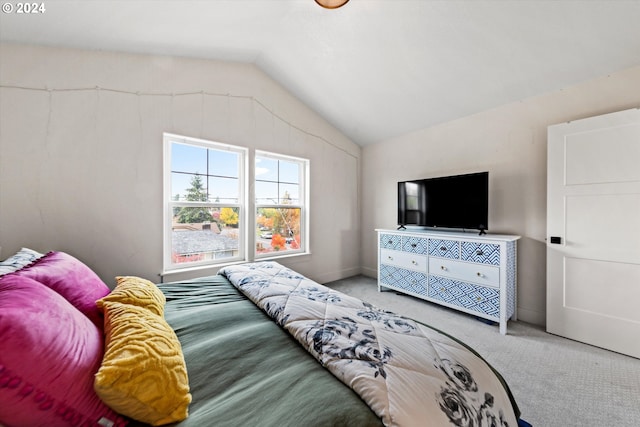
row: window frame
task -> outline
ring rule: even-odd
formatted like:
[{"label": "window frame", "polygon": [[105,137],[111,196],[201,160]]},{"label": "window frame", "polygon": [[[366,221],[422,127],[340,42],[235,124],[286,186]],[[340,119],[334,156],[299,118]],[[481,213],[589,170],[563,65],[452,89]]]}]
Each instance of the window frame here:
[{"label": "window frame", "polygon": [[[218,268],[230,264],[295,256],[310,254],[310,160],[303,158],[260,150],[214,141],[174,134],[164,132],[163,138],[163,269],[161,276],[209,268]],[[194,146],[210,149],[239,153],[238,177],[240,195],[237,203],[174,201],[172,193],[172,143]],[[172,239],[174,208],[183,206],[194,207],[239,207],[238,256],[209,259],[175,264],[172,259],[173,244]],[[258,204],[255,196],[256,172],[256,160],[259,156],[272,159],[298,163],[299,197],[299,204]],[[258,208],[267,207],[300,208],[300,248],[278,252],[257,253],[256,239]],[[197,174],[203,176],[216,176],[208,172]]]},{"label": "window frame", "polygon": [[[310,163],[309,159],[260,150],[255,150],[253,158],[253,191],[252,198],[253,204],[252,209],[254,221],[254,229],[257,230],[258,208],[300,208],[300,247],[297,249],[290,249],[280,252],[269,252],[261,254],[257,252],[257,245],[253,245],[253,256],[255,260],[262,260],[272,258],[277,258],[309,253],[309,215]],[[269,203],[258,203],[255,191],[256,183],[258,180],[255,173],[257,166],[257,162],[258,157],[295,163],[299,164],[298,177],[299,195],[297,204]],[[281,183],[279,177],[277,183]],[[280,193],[277,198],[280,199]]]},{"label": "window frame", "polygon": [[[164,152],[163,173],[163,267],[164,273],[178,272],[196,268],[212,267],[227,263],[247,261],[247,238],[248,214],[249,210],[247,184],[249,180],[247,176],[248,166],[248,149],[234,145],[167,133],[163,133]],[[172,148],[174,143],[214,150],[233,152],[239,155],[238,166],[239,193],[237,203],[222,202],[178,201],[173,200],[172,189]],[[236,256],[218,258],[182,263],[174,263],[172,259],[173,244],[172,239],[173,226],[172,221],[174,209],[182,207],[201,207],[212,208],[237,207],[240,224],[238,228],[238,252]],[[213,176],[208,173],[198,173],[198,175],[208,177]]]}]

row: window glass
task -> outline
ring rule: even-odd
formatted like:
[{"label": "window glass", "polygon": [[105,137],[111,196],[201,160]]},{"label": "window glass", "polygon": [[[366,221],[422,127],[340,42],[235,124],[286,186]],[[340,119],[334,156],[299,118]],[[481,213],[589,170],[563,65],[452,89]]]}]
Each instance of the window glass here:
[{"label": "window glass", "polygon": [[278,160],[273,159],[264,157],[260,157],[256,156],[255,166],[255,173],[256,181],[278,182]]},{"label": "window glass", "polygon": [[285,161],[279,161],[279,181],[283,182],[294,183],[299,183],[300,175],[300,165],[297,163]]},{"label": "window glass", "polygon": [[273,182],[256,181],[255,186],[255,191],[256,203],[263,204],[277,204],[278,200],[278,184]]},{"label": "window glass", "polygon": [[177,221],[172,225],[171,240],[171,261],[173,265],[184,264],[191,264],[223,259],[236,258],[240,255],[239,248],[239,234],[237,230],[238,222],[238,207],[232,207],[212,208],[186,207],[180,209],[177,215],[185,215],[186,222]]},{"label": "window glass", "polygon": [[245,250],[242,237],[246,232],[247,223],[243,219],[242,212],[246,208],[242,190],[243,186],[242,166],[246,150],[241,148],[205,141],[169,135],[165,135],[165,155],[169,160],[170,169],[164,171],[169,177],[168,181],[170,189],[164,189],[167,202],[167,212],[165,224],[165,270],[173,270],[193,266],[219,263],[225,261],[244,258]]},{"label": "window glass", "polygon": [[[253,160],[255,181],[250,187],[247,183],[249,172],[246,167],[249,152],[246,148],[169,134],[165,134],[165,207],[164,270],[169,271],[200,266],[221,264],[232,261],[251,261],[257,258],[265,258],[306,252],[308,247],[308,160],[278,154],[256,151]],[[255,245],[255,251],[247,251],[246,244]]]},{"label": "window glass", "polygon": [[206,148],[178,143],[174,143],[172,147],[171,168],[172,171],[184,173],[206,173]]},{"label": "window glass", "polygon": [[239,172],[238,153],[232,152],[228,152],[217,150],[208,150],[209,167],[214,175],[225,177],[232,177],[239,178]]},{"label": "window glass", "polygon": [[306,240],[306,219],[307,213],[305,203],[304,192],[309,183],[305,183],[308,160],[295,158],[269,153],[257,152],[255,162],[256,167],[255,174],[256,232],[256,257],[273,256],[304,251]]},{"label": "window glass", "polygon": [[237,178],[228,178],[211,176],[208,180],[209,183],[208,188],[209,200],[218,203],[239,203],[239,188],[240,180]]},{"label": "window glass", "polygon": [[280,253],[293,250],[300,250],[302,247],[301,219],[301,208],[281,208],[257,208],[257,221],[258,227],[256,243],[256,253],[259,255],[272,254],[275,252]]}]

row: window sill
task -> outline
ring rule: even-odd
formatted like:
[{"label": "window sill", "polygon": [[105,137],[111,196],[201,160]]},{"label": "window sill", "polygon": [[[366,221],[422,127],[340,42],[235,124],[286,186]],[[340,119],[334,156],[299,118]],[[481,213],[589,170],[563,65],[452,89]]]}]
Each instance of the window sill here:
[{"label": "window sill", "polygon": [[[211,264],[188,267],[163,271],[159,275],[162,283],[164,283],[166,278],[181,276],[200,277],[217,274],[218,270],[224,267],[232,265],[242,264],[248,262],[245,260],[236,260],[231,262],[215,264]],[[193,276],[193,274],[191,273],[204,272],[207,271],[207,273],[199,276]]]},{"label": "window sill", "polygon": [[[281,259],[286,259],[304,257],[312,254],[309,252],[297,252],[297,253],[273,255],[256,258],[253,260],[238,260],[225,263],[202,265],[164,271],[159,274],[161,284],[168,278],[176,277],[176,280],[183,280],[183,277],[189,276],[190,278],[214,275],[222,268],[228,266],[253,262],[270,261],[277,261]],[[202,273],[204,274],[194,276],[194,273]]]}]

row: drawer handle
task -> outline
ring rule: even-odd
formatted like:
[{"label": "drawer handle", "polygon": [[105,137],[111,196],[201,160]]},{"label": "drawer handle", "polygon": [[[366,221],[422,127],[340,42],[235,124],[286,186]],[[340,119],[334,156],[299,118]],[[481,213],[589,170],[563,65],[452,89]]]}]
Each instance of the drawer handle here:
[{"label": "drawer handle", "polygon": [[411,261],[413,265],[417,265],[418,264],[417,261],[413,260]]},{"label": "drawer handle", "polygon": [[392,240],[388,240],[388,244],[392,245],[391,244],[393,243]]},{"label": "drawer handle", "polygon": [[442,287],[441,286],[440,291],[445,292],[446,290],[446,288]]},{"label": "drawer handle", "polygon": [[483,255],[483,251],[481,250],[477,250],[476,253],[476,255],[481,256]]},{"label": "drawer handle", "polygon": [[442,265],[440,268],[441,268],[441,270],[445,271],[448,269],[446,267]]},{"label": "drawer handle", "polygon": [[411,246],[412,248],[416,248],[417,246],[417,244],[416,243],[412,243]]},{"label": "drawer handle", "polygon": [[480,297],[476,297],[476,299],[478,302],[482,301],[482,298]]},{"label": "drawer handle", "polygon": [[446,251],[447,248],[443,246],[439,248],[441,251]]},{"label": "drawer handle", "polygon": [[417,282],[415,279],[411,281],[412,286],[413,285],[416,285],[417,283]]},{"label": "drawer handle", "polygon": [[388,256],[388,260],[393,261],[393,257],[392,256]]},{"label": "drawer handle", "polygon": [[480,272],[477,272],[477,276],[482,278],[483,277],[485,276]]}]

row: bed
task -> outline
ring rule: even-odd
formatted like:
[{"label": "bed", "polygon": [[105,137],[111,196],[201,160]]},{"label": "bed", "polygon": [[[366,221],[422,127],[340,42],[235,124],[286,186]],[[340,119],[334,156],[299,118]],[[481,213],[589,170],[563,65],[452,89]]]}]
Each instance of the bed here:
[{"label": "bed", "polygon": [[[274,262],[248,263],[225,268],[218,275],[157,285],[136,277],[120,277],[114,290],[109,290],[88,267],[66,253],[50,252],[16,268],[0,276],[0,425],[121,426],[127,425],[224,426],[526,426],[509,389],[500,375],[467,346],[439,331],[332,290]],[[140,350],[147,344],[156,350]]]}]

